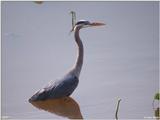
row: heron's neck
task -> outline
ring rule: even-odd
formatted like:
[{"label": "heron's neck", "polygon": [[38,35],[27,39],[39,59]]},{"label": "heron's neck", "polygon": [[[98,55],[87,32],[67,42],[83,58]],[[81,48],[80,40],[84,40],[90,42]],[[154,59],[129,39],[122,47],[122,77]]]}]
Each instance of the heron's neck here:
[{"label": "heron's neck", "polygon": [[79,32],[80,30],[78,27],[75,31],[75,35],[74,33],[76,43],[77,45],[78,50],[78,54],[77,57],[76,62],[73,69],[76,76],[79,77],[81,70],[83,62],[83,52],[84,54],[83,49],[83,45],[81,40],[79,36]]}]

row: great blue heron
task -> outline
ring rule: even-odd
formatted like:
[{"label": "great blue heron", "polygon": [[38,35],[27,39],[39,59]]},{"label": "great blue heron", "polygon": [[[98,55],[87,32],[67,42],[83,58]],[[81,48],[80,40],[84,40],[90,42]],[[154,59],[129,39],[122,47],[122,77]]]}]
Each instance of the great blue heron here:
[{"label": "great blue heron", "polygon": [[79,20],[75,25],[73,31],[74,29],[74,33],[75,41],[77,45],[78,50],[78,54],[75,65],[73,67],[65,76],[60,79],[56,81],[53,81],[49,82],[47,86],[41,89],[34,94],[29,100],[30,102],[33,101],[44,100],[53,98],[54,99],[63,97],[71,95],[73,91],[74,91],[77,86],[79,82],[79,77],[81,70],[83,62],[83,54],[84,54],[82,41],[81,40],[79,34],[80,29],[83,28],[95,26],[100,26],[105,25],[104,23],[94,22],[91,23],[91,22],[84,20]]}]

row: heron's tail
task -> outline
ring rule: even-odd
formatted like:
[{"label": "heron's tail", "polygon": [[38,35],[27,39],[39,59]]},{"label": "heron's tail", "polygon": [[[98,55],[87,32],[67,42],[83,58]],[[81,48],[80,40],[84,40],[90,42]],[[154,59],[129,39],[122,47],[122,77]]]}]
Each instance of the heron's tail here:
[{"label": "heron's tail", "polygon": [[28,100],[30,103],[36,101],[43,101],[47,99],[47,94],[44,90],[43,92],[43,89],[37,92]]}]

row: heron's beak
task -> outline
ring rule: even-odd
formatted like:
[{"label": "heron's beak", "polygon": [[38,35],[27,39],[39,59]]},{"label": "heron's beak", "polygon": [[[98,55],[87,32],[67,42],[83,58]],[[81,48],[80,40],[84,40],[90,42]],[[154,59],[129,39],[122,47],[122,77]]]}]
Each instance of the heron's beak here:
[{"label": "heron's beak", "polygon": [[98,22],[97,22],[94,22],[90,23],[91,28],[93,25],[93,27],[96,26],[102,26],[106,24]]}]

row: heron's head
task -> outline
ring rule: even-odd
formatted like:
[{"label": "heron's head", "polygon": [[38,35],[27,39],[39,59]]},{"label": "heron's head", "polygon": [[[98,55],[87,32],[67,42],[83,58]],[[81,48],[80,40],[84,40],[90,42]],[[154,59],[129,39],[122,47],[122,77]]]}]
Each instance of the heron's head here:
[{"label": "heron's head", "polygon": [[77,22],[74,27],[74,31],[76,28],[82,29],[81,28],[91,27],[98,26],[106,25],[104,23],[96,22],[90,22],[85,20],[81,20]]}]

